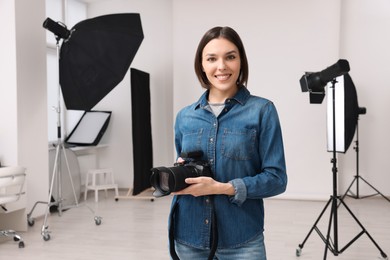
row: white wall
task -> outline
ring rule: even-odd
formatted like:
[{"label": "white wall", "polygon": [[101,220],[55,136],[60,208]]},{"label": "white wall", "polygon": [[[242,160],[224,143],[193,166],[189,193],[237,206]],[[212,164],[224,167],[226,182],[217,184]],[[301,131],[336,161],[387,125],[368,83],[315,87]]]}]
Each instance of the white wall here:
[{"label": "white wall", "polygon": [[14,1],[0,0],[0,22],[4,25],[4,31],[1,35],[0,66],[1,75],[0,113],[1,117],[0,130],[0,158],[3,165],[19,165],[27,168],[27,189],[28,209],[37,200],[47,200],[48,186],[47,126],[46,83],[45,33],[41,26],[45,13],[45,0],[35,1],[26,1],[18,0]]},{"label": "white wall", "polygon": [[16,75],[16,54],[15,23],[11,22],[15,20],[15,5],[14,1],[0,0],[0,24],[8,24],[0,35],[1,44],[0,53],[0,74],[0,88],[1,92],[0,97],[0,114],[2,119],[0,131],[0,161],[2,165],[12,165],[17,164],[17,89],[16,84],[17,80]]},{"label": "white wall", "polygon": [[[390,96],[389,84],[390,80],[390,36],[388,32],[390,27],[390,2],[386,0],[348,0],[342,2],[341,14],[340,55],[348,59],[351,67],[350,75],[352,76],[358,95],[359,106],[367,108],[367,115],[360,115],[359,126],[359,174],[378,190],[388,196],[390,195],[390,185],[389,154],[390,140],[389,136],[390,130],[390,122],[389,118],[390,106],[389,100]],[[353,149],[354,142],[347,153],[341,159],[340,190],[346,190],[356,172],[356,153]],[[360,180],[359,195],[367,195],[375,193],[368,185]],[[356,193],[355,184],[351,189]]]}]

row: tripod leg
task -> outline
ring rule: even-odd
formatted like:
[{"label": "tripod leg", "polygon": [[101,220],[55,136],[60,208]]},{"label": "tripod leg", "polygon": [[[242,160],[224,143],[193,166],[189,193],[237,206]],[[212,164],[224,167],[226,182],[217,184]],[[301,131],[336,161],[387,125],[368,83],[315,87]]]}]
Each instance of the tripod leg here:
[{"label": "tripod leg", "polygon": [[378,190],[372,185],[365,180],[364,178],[359,176],[364,182],[374,190],[378,193],[376,195],[380,194],[378,195],[380,195],[385,199],[390,202],[390,199],[385,196]]},{"label": "tripod leg", "polygon": [[[68,173],[69,178],[70,180],[73,193],[75,201],[76,207],[80,206],[79,205],[79,199],[76,194],[74,183],[72,178],[70,169],[67,157],[65,148],[62,142],[61,145],[63,151]],[[94,214],[95,214],[94,219],[96,225],[100,225],[102,222],[102,217],[96,215],[98,210],[98,206],[96,202],[95,204],[95,208],[94,210],[85,203],[84,205]]]},{"label": "tripod leg", "polygon": [[45,213],[44,222],[41,231],[41,236],[42,234],[44,240],[47,241],[51,238],[50,237],[47,224],[48,216],[50,207],[54,204],[50,202],[53,194],[53,191],[54,183],[58,173],[58,160],[60,152],[60,146],[57,146],[56,148],[56,152],[53,170],[50,188],[49,193],[48,201]]},{"label": "tripod leg", "polygon": [[65,148],[63,144],[61,144],[61,147],[64,152],[63,152],[67,168],[68,174],[70,180],[73,193],[75,201],[76,206],[78,206],[78,199],[76,194],[74,185],[68,161]]},{"label": "tripod leg", "polygon": [[364,233],[365,233],[377,248],[380,252],[382,257],[387,260],[387,256],[372,237],[361,223],[353,213],[343,200],[340,200],[341,204],[346,208],[349,213],[360,227],[361,227],[362,231],[361,233],[357,235],[354,239],[343,248],[341,252],[345,250],[347,248]]},{"label": "tripod leg", "polygon": [[337,244],[338,243],[337,238],[337,234],[335,234],[335,244],[336,248],[333,248],[330,243],[330,235],[332,223],[333,219],[335,223],[335,226],[337,226],[337,202],[333,196],[331,198],[332,203],[328,226],[327,235],[325,241],[324,239],[325,245],[324,258],[322,259],[326,260],[327,256],[328,249],[332,251],[335,256],[337,256],[338,255]]},{"label": "tripod leg", "polygon": [[347,195],[355,181],[357,180],[357,176],[356,175],[348,188],[344,194],[341,198],[342,201]]},{"label": "tripod leg", "polygon": [[318,223],[322,217],[326,210],[332,200],[331,197],[326,204],[322,211],[315,222],[307,235],[304,240],[300,245],[299,243],[299,248],[296,249],[296,256],[300,256],[304,245],[310,236],[314,229],[315,230],[318,232],[319,232],[317,226]]}]

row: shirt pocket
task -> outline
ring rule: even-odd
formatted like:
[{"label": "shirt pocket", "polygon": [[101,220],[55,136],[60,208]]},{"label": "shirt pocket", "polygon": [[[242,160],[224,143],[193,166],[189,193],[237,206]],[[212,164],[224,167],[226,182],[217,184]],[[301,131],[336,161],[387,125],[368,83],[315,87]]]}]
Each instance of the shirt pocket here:
[{"label": "shirt pocket", "polygon": [[201,151],[202,149],[201,142],[202,144],[202,137],[204,130],[205,129],[201,128],[199,129],[193,130],[185,132],[183,132],[182,139],[182,151],[180,152],[186,152]]},{"label": "shirt pocket", "polygon": [[224,157],[235,160],[250,160],[254,156],[255,152],[256,130],[252,129],[231,129],[225,128],[223,131],[222,137],[221,152]]}]

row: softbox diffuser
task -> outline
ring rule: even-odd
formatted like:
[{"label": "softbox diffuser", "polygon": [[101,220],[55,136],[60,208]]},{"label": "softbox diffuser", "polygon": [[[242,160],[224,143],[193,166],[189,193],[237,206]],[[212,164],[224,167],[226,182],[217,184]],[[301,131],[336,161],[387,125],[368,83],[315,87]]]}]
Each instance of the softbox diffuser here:
[{"label": "softbox diffuser", "polygon": [[[359,110],[356,90],[353,82],[349,74],[347,73],[336,78],[335,89],[335,119],[336,151],[337,152],[345,153],[348,149],[351,143],[355,133],[358,117]],[[327,98],[327,148],[329,152],[333,152],[333,96],[332,83],[328,83],[327,88],[328,95]]]},{"label": "softbox diffuser", "polygon": [[110,119],[111,115],[111,111],[86,111],[83,115],[75,127],[71,132],[69,136],[64,140],[68,144],[80,146],[94,146],[98,145],[108,126]]},{"label": "softbox diffuser", "polygon": [[114,14],[101,16],[85,20],[78,23],[70,30],[70,37],[63,41],[60,52],[59,67],[59,75],[61,88],[65,104],[68,110],[82,110],[89,111],[115,87],[122,81],[128,70],[133,60],[144,37],[141,24],[140,15],[135,13],[125,13],[121,14]]},{"label": "softbox diffuser", "polygon": [[139,70],[131,68],[131,91],[132,113],[132,126],[133,146],[134,178],[133,195],[136,195],[151,187],[150,181],[151,173],[150,169],[153,167],[153,153],[152,144],[151,121],[151,108],[149,82],[150,84],[149,74]]}]

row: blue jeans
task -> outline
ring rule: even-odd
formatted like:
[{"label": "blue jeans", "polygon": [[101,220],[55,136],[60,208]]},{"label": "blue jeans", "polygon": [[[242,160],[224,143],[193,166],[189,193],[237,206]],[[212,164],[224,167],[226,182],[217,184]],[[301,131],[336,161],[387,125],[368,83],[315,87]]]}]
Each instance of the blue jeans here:
[{"label": "blue jeans", "polygon": [[[253,260],[266,260],[266,254],[264,242],[264,237],[262,233],[255,239],[237,248],[221,249],[217,249],[214,259],[219,260],[234,260],[238,259]],[[207,260],[209,255],[210,250],[204,250],[195,248],[176,242],[175,244],[176,252],[178,256],[181,260]]]}]

